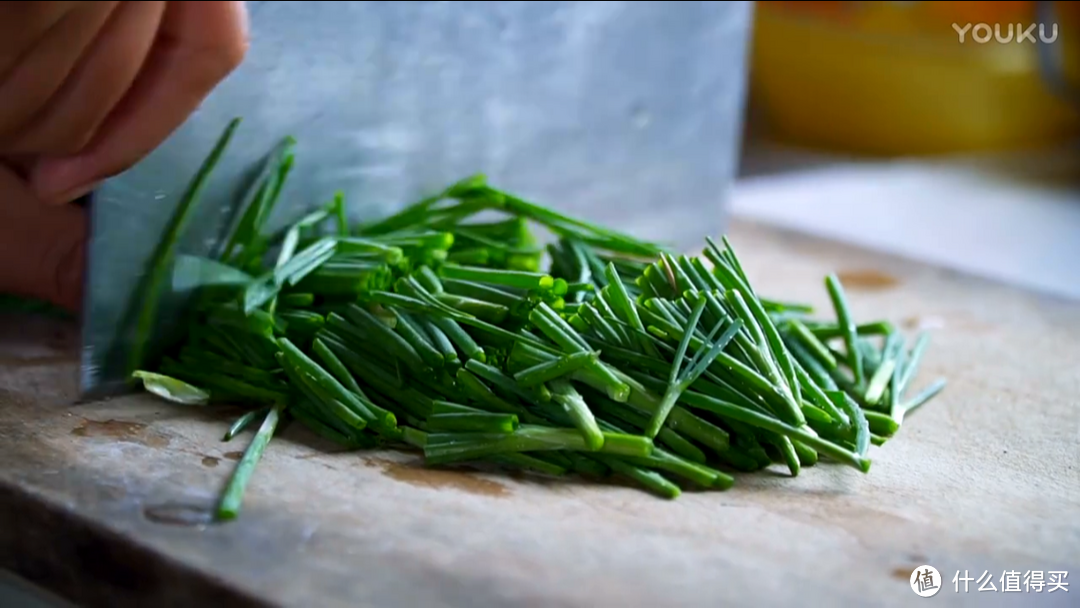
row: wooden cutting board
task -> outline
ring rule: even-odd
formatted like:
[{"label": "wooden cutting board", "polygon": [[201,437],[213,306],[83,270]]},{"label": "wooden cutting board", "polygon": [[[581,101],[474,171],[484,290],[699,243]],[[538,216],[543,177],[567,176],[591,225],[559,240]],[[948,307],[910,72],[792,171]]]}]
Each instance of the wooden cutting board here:
[{"label": "wooden cutting board", "polygon": [[[842,274],[858,319],[889,318],[905,325],[936,328],[918,385],[944,375],[951,383],[940,397],[908,420],[896,439],[873,451],[870,474],[822,463],[791,479],[783,468],[740,477],[727,492],[687,492],[676,501],[661,500],[634,488],[418,468],[415,453],[338,453],[294,425],[272,443],[251,484],[240,519],[227,525],[205,524],[204,519],[245,443],[219,440],[233,414],[178,407],[141,395],[75,406],[77,362],[76,328],[51,320],[6,317],[0,326],[0,564],[88,605],[130,605],[441,606],[675,606],[772,605],[901,606],[921,601],[908,586],[915,566],[933,565],[945,578],[935,604],[1074,606],[1080,590],[1004,593],[1000,579],[1005,572],[1068,571],[1080,580],[1080,307],[936,269],[752,225],[737,224],[730,235],[757,290],[769,296],[828,305],[822,279],[831,270]],[[986,571],[998,591],[953,590],[956,571],[978,579]]]}]

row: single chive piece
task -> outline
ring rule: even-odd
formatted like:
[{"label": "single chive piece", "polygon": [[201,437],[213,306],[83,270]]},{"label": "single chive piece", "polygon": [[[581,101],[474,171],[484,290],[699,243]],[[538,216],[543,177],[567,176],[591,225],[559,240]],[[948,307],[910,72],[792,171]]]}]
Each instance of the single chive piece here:
[{"label": "single chive piece", "polygon": [[771,313],[788,313],[805,315],[812,314],[814,310],[813,306],[805,303],[785,302],[772,299],[760,298],[763,307]]},{"label": "single chive piece", "polygon": [[699,297],[696,301],[681,340],[679,344],[669,373],[668,382],[669,387],[673,386],[677,383],[679,376],[679,372],[684,360],[687,349],[699,323],[706,304],[705,298]]},{"label": "single chive piece", "polygon": [[[679,432],[720,454],[729,448],[729,434],[723,429],[699,417],[680,406],[676,405],[669,414],[666,427]],[[660,399],[654,395],[645,387],[629,376],[621,375],[621,379],[631,387],[631,394],[628,403],[645,414],[653,414],[660,405]],[[601,384],[593,377],[583,373],[578,379],[584,384],[602,392]]]},{"label": "single chive piece", "polygon": [[797,426],[802,426],[806,422],[800,406],[799,384],[791,357],[774,326],[752,297],[747,299],[737,290],[729,290],[725,295],[739,316],[749,328],[754,344],[746,345],[753,355],[754,345],[761,356],[757,359],[763,363],[761,371],[766,378],[771,381],[774,391],[780,395],[782,408],[779,413],[789,422]]},{"label": "single chive piece", "polygon": [[236,518],[240,510],[244,494],[255,468],[262,456],[277,427],[282,412],[285,408],[285,404],[276,404],[266,415],[258,431],[246,450],[234,471],[216,511],[217,520],[231,520]]},{"label": "single chive piece", "polygon": [[308,293],[290,293],[286,294],[282,294],[279,298],[280,305],[284,307],[297,308],[306,308],[311,306],[314,304],[315,298],[314,294]]},{"label": "single chive piece", "polygon": [[[856,343],[861,361],[862,359],[864,378],[868,381],[859,387],[858,394],[861,400],[865,393],[869,381],[873,376],[879,366],[882,362],[881,354],[870,339],[859,336]],[[864,399],[861,403],[865,403]]]},{"label": "single chive piece", "polygon": [[592,413],[582,396],[575,390],[569,382],[561,379],[551,381],[552,400],[562,407],[584,439],[588,448],[593,451],[598,451],[604,446],[605,438]]},{"label": "single chive piece", "polygon": [[418,373],[423,373],[425,366],[425,362],[410,343],[403,337],[388,327],[368,311],[355,304],[350,304],[344,311],[346,318],[368,333],[371,340],[376,341],[380,346],[399,359],[410,369]]},{"label": "single chive piece", "polygon": [[295,409],[306,409],[322,422],[343,436],[348,437],[356,436],[367,426],[365,421],[324,391],[319,390],[309,379],[305,377],[283,353],[279,352],[276,357],[284,375],[288,379],[299,398],[292,401]]},{"label": "single chive piece", "polygon": [[312,344],[312,348],[315,353],[326,365],[330,372],[347,388],[358,395],[365,396],[363,391],[353,376],[335,354],[320,340],[317,337]]},{"label": "single chive piece", "polygon": [[[425,451],[425,460],[432,464],[443,464],[477,459],[500,453],[557,450],[592,451],[580,432],[575,429],[554,428],[532,425],[520,425],[516,431],[508,435],[494,435],[470,433],[429,433]],[[648,457],[653,451],[652,441],[645,437],[605,432],[603,446],[600,453],[630,456]]]},{"label": "single chive piece", "polygon": [[603,337],[604,340],[616,346],[621,347],[628,346],[614,328],[611,323],[600,314],[595,307],[588,305],[583,305],[580,310],[579,315],[587,324]]},{"label": "single chive piece", "polygon": [[[396,292],[417,299],[430,305],[436,309],[441,311],[445,314],[437,316],[448,316],[452,318],[466,318],[468,315],[442,302],[437,295],[433,295],[418,279],[410,276],[399,278],[394,284],[394,288]],[[440,293],[446,293],[440,286]]]},{"label": "single chive piece", "polygon": [[479,413],[456,413],[434,414],[425,420],[429,433],[446,432],[504,433],[508,434],[514,432],[518,427],[518,417],[513,414],[504,414],[481,412]]},{"label": "single chive piece", "polygon": [[[696,304],[675,356],[664,395],[645,429],[646,437],[655,438],[667,421],[670,414],[683,392],[689,389],[716,359],[741,328],[741,321],[737,321],[729,326],[725,332],[707,349],[701,347],[682,375],[678,373],[688,345],[698,323],[706,302],[705,298],[699,298]],[[722,326],[718,323],[712,334]]]},{"label": "single chive piece", "polygon": [[896,364],[896,359],[889,359],[882,362],[877,368],[871,378],[864,396],[864,400],[867,405],[877,405],[884,395],[886,389],[891,381]]},{"label": "single chive piece", "polygon": [[475,401],[486,410],[504,413],[523,413],[522,408],[503,399],[497,395],[478,378],[466,368],[462,368],[457,371],[455,376],[458,386],[467,396]]},{"label": "single chive piece", "polygon": [[416,271],[415,276],[416,280],[430,293],[437,295],[444,292],[444,287],[438,275],[428,266],[423,266]]},{"label": "single chive piece", "polygon": [[[809,321],[803,321],[813,334],[820,340],[829,340],[843,337],[844,333],[842,327],[838,325],[829,323],[812,323]],[[884,321],[878,321],[874,322],[866,323],[856,325],[856,333],[860,336],[884,336],[894,332],[895,329],[891,323]]]},{"label": "single chive piece", "polygon": [[[824,370],[818,370],[818,374],[812,376],[803,365],[804,359],[811,359],[812,356],[805,352],[800,352],[801,345],[795,343],[791,348],[792,354],[795,358],[796,372],[803,387],[813,404],[822,409],[831,417],[839,421],[842,425],[846,426],[850,424],[850,419],[844,411],[838,408],[823,391],[835,389],[835,385]],[[821,383],[818,378],[825,379],[827,383]]]},{"label": "single chive piece", "polygon": [[484,410],[443,400],[432,400],[431,415],[446,414],[477,413],[485,413]]},{"label": "single chive piece", "polygon": [[853,402],[847,394],[842,391],[826,391],[826,395],[832,400],[836,407],[845,411],[848,415],[851,421],[851,425],[856,433],[854,438],[856,453],[863,457],[866,454],[869,447],[869,438],[870,432],[869,425],[864,411],[858,405]]},{"label": "single chive piece", "polygon": [[360,237],[344,237],[337,239],[337,251],[346,254],[373,254],[387,264],[397,264],[401,262],[403,258],[403,250],[399,247],[391,246],[377,241]]},{"label": "single chive piece", "polygon": [[748,291],[747,295],[756,298],[756,294],[752,290],[749,279],[745,273],[739,260],[727,236],[722,236],[721,239],[724,246],[727,259],[729,263]]},{"label": "single chive piece", "polygon": [[375,447],[366,439],[370,436],[359,433],[354,436],[343,433],[336,428],[325,423],[317,417],[317,410],[310,406],[313,410],[309,412],[303,407],[299,407],[295,404],[289,407],[289,415],[316,434],[334,443],[352,448]]},{"label": "single chive piece", "polygon": [[361,431],[367,427],[368,419],[373,419],[374,415],[367,411],[364,418],[352,408],[348,407],[331,393],[317,383],[313,377],[303,371],[297,362],[291,359],[282,352],[278,358],[284,370],[299,391],[313,402],[318,404],[328,418],[341,421],[348,427],[357,431]]},{"label": "single chive piece", "polygon": [[898,424],[902,424],[904,417],[922,406],[933,398],[944,389],[947,383],[945,379],[938,379],[933,383],[901,406],[898,415],[894,417]]},{"label": "single chive piece", "polygon": [[897,336],[896,340],[895,357],[894,355],[895,362],[892,375],[889,381],[887,410],[890,416],[894,416],[894,419],[900,403],[901,397],[900,383],[902,379],[907,360],[906,358],[907,354],[904,349],[905,345],[905,339],[896,331],[893,335]]},{"label": "single chive piece", "polygon": [[648,490],[664,498],[674,499],[681,495],[681,490],[677,485],[664,478],[660,473],[629,464],[619,459],[610,457],[596,456],[599,461],[617,473],[626,477],[640,484]]},{"label": "single chive piece", "polygon": [[[604,292],[610,291],[612,298],[610,304],[619,319],[639,331],[645,331],[636,307],[630,297],[614,264],[610,263],[606,267],[605,272],[608,284]],[[651,342],[638,338],[639,344],[646,354],[654,357],[658,354]]]},{"label": "single chive piece", "polygon": [[350,351],[347,347],[324,336],[323,339],[352,373],[378,393],[395,402],[402,408],[414,416],[422,418],[430,414],[432,407],[432,399],[419,391],[405,386],[400,377],[369,358]]},{"label": "single chive piece", "polygon": [[502,323],[510,312],[510,307],[480,299],[444,292],[437,297],[440,302],[463,313],[484,321],[497,325]]},{"label": "single chive piece", "polygon": [[833,422],[833,418],[824,410],[804,401],[801,405],[801,408],[808,422],[817,422],[823,424],[830,424]]},{"label": "single chive piece", "polygon": [[331,259],[335,252],[335,242],[329,239],[322,239],[298,252],[271,272],[256,279],[245,289],[243,297],[244,314],[249,314],[278,295],[284,285],[295,285]]},{"label": "single chive piece", "polygon": [[930,340],[930,334],[924,331],[919,334],[914,345],[907,357],[907,362],[904,368],[903,373],[898,384],[898,397],[902,399],[911,382],[914,378]]},{"label": "single chive piece", "polygon": [[[398,319],[395,313],[394,309],[420,314],[433,315],[443,314],[439,307],[414,297],[386,291],[376,290],[362,294],[361,301],[364,305],[373,308],[372,313],[388,327],[396,329],[398,324]],[[370,305],[379,305],[374,308]]]},{"label": "single chive piece", "polygon": [[426,445],[427,437],[427,433],[410,427],[402,427],[402,439],[406,445],[422,449]]},{"label": "single chive piece", "polygon": [[599,353],[592,351],[581,351],[543,362],[514,374],[514,378],[521,387],[528,388],[562,377],[598,360]]},{"label": "single chive piece", "polygon": [[523,298],[519,295],[494,286],[476,282],[451,279],[445,279],[442,283],[444,291],[443,295],[447,294],[480,300],[493,304],[503,306],[509,309],[518,305]]},{"label": "single chive piece", "polygon": [[821,363],[829,369],[836,369],[838,364],[836,359],[832,353],[818,337],[813,334],[805,324],[796,319],[791,319],[787,321],[787,326],[793,336]]},{"label": "single chive piece", "polygon": [[218,163],[240,123],[240,118],[234,118],[230,122],[186,189],[152,257],[148,273],[133,298],[130,305],[139,309],[135,327],[135,334],[127,364],[128,375],[143,367],[146,349],[151,337],[150,333],[157,318],[158,306],[162,293],[163,284],[170,272],[181,234],[203,194],[211,174]]},{"label": "single chive piece", "polygon": [[543,225],[560,236],[565,237],[615,253],[648,257],[654,257],[665,249],[661,246],[646,242],[582,220],[569,217],[550,209],[539,206],[507,193],[492,189],[501,199],[506,210],[512,213],[529,218]]},{"label": "single chive piece", "polygon": [[582,337],[552,309],[546,303],[540,302],[529,316],[529,320],[547,337],[565,351],[570,353],[588,350],[588,345]]},{"label": "single chive piece", "polygon": [[270,409],[264,407],[247,412],[239,417],[230,427],[223,437],[222,441],[227,442],[234,438],[238,434],[242,432],[257,417],[266,413]]},{"label": "single chive piece", "polygon": [[792,441],[793,445],[799,460],[801,466],[807,467],[814,466],[818,461],[818,454],[814,449],[810,448],[798,441]]},{"label": "single chive piece", "polygon": [[432,324],[442,330],[459,351],[465,355],[468,359],[478,361],[482,363],[486,361],[486,355],[483,350],[463,328],[453,319],[437,317],[430,319]]},{"label": "single chive piece", "polygon": [[[320,209],[307,215],[287,229],[274,266],[274,270],[279,272],[294,256],[299,245],[301,232],[304,228],[316,225],[325,219],[329,213],[324,209]],[[273,274],[262,277],[255,288],[258,292],[253,296],[253,300],[257,301],[269,295],[261,292],[269,292],[276,295],[276,290],[280,289],[280,283],[273,282]],[[279,300],[290,299],[294,306],[302,306],[306,305],[303,300],[291,299],[287,294],[284,299],[272,294],[268,308],[272,312],[276,310]],[[305,294],[310,296],[313,304],[314,294]],[[245,301],[248,296],[245,292]]]},{"label": "single chive piece", "polygon": [[[287,395],[284,387],[272,388],[266,388],[254,385],[218,372],[201,369],[190,368],[180,364],[169,358],[165,358],[159,368],[165,375],[177,378],[185,382],[196,383],[210,390],[212,395],[217,394],[223,394],[240,401],[264,404],[287,400]],[[175,386],[169,388],[175,391]]]},{"label": "single chive piece", "polygon": [[224,374],[232,376],[256,386],[277,390],[283,388],[281,381],[273,372],[253,367],[200,348],[188,345],[183,348],[178,355],[180,363],[191,367],[217,370]]},{"label": "single chive piece", "polygon": [[486,283],[520,289],[531,290],[548,290],[554,286],[554,278],[549,275],[532,272],[496,269],[469,266],[447,265],[442,268],[441,273],[444,278]]},{"label": "single chive piece", "polygon": [[685,270],[679,263],[675,257],[665,252],[660,256],[665,268],[670,269],[671,275],[675,280],[676,289],[679,293],[696,292],[699,288],[685,271]]},{"label": "single chive piece", "polygon": [[302,375],[308,375],[316,385],[355,412],[360,417],[380,431],[391,431],[396,428],[396,419],[394,415],[363,397],[348,390],[337,380],[286,338],[282,338],[278,341],[286,357],[292,360]]},{"label": "single chive piece", "polygon": [[566,474],[567,470],[565,467],[559,465],[542,459],[538,457],[522,453],[506,453],[488,457],[493,462],[506,466],[530,470],[552,476],[561,476]]},{"label": "single chive piece", "polygon": [[424,332],[439,352],[442,353],[445,364],[459,364],[459,356],[448,336],[429,318],[421,318],[416,318],[416,323]]},{"label": "single chive piece", "polygon": [[858,347],[858,335],[841,282],[835,274],[830,274],[826,279],[826,286],[835,311],[845,344],[847,363],[852,371],[854,383],[858,387],[862,387],[865,381],[863,364]]},{"label": "single chive piece", "polygon": [[707,466],[689,461],[659,449],[654,449],[653,455],[645,458],[624,457],[623,461],[639,466],[665,471],[690,481],[704,488],[728,489],[734,485],[734,480],[731,476]]},{"label": "single chive piece", "polygon": [[419,355],[426,365],[434,369],[440,369],[445,365],[446,361],[442,354],[431,342],[428,337],[416,323],[411,316],[403,312],[391,311],[397,318],[396,330],[413,348]]},{"label": "single chive piece", "polygon": [[875,435],[886,437],[891,437],[899,428],[899,423],[893,418],[890,415],[874,411],[865,411],[864,413],[868,423],[870,432]]},{"label": "single chive piece", "polygon": [[260,172],[252,182],[250,187],[243,197],[241,203],[243,210],[239,221],[225,240],[225,248],[218,259],[226,261],[231,259],[236,247],[241,246],[247,249],[253,244],[263,223],[268,217],[277,200],[282,187],[294,161],[293,150],[297,141],[291,137],[286,137],[268,156]]},{"label": "single chive piece", "polygon": [[[801,403],[801,396],[800,385],[795,370],[795,365],[791,355],[786,347],[778,330],[767,313],[751,291],[746,302],[755,320],[761,328],[765,339],[765,345],[772,359],[778,367],[783,381],[781,388],[787,388],[783,391],[786,397],[790,397],[793,404]],[[734,254],[725,238],[724,243],[729,247],[728,251],[738,269],[738,263],[734,258]]]},{"label": "single chive piece", "polygon": [[526,389],[500,370],[477,359],[471,359],[465,363],[465,369],[490,383],[497,388],[514,395],[533,405],[538,405],[551,399],[549,394],[547,399],[543,399],[540,391]]},{"label": "single chive piece", "polygon": [[848,464],[865,473],[870,470],[870,460],[829,441],[822,439],[805,428],[797,428],[785,422],[697,392],[689,391],[684,394],[684,400],[688,405],[716,413],[722,416],[786,436],[841,462]]},{"label": "single chive piece", "polygon": [[[546,336],[569,353],[591,350],[586,341],[554,311],[544,303],[540,302],[530,315],[530,319]],[[628,398],[630,390],[606,365],[597,361],[593,361],[586,366],[605,382],[605,390],[610,398],[616,401],[624,401]]]},{"label": "single chive piece", "polygon": [[[681,457],[696,463],[704,464],[708,461],[704,452],[669,426],[664,426],[655,439]],[[647,426],[649,419],[637,410],[620,406],[608,400],[598,399],[590,401],[590,408],[594,408],[602,415],[629,425],[637,429],[643,429]]]},{"label": "single chive piece", "polygon": [[211,396],[209,392],[186,382],[163,374],[140,370],[136,370],[131,374],[132,378],[142,380],[145,390],[171,402],[187,405],[204,405],[208,403]]},{"label": "single chive piece", "polygon": [[801,468],[800,459],[793,443],[789,437],[781,435],[776,442],[776,446],[780,451],[788,467],[792,477],[798,476]]}]

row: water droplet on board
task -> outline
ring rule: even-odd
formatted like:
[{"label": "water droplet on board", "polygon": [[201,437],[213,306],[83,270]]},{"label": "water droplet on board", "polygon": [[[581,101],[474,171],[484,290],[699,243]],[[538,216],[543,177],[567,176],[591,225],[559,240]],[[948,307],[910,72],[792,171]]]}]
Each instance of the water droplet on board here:
[{"label": "water droplet on board", "polygon": [[883,272],[871,269],[858,269],[838,272],[837,276],[844,287],[856,290],[865,290],[867,291],[888,289],[897,286],[900,282],[897,278]]},{"label": "water droplet on board", "polygon": [[72,436],[110,438],[131,443],[136,443],[156,448],[169,446],[170,438],[148,428],[147,424],[136,422],[111,419],[104,421],[97,421],[85,419],[80,425],[71,431]]},{"label": "water droplet on board", "polygon": [[160,524],[182,526],[198,526],[210,524],[214,522],[213,512],[210,508],[203,506],[179,503],[167,503],[163,504],[147,506],[143,510],[144,517],[149,521]]},{"label": "water droplet on board", "polygon": [[453,489],[472,494],[493,497],[505,497],[510,495],[509,489],[502,484],[480,477],[474,473],[463,471],[427,468],[415,463],[403,463],[380,459],[366,459],[368,466],[379,466],[382,470],[382,474],[395,480],[417,487],[424,487],[434,489]]}]

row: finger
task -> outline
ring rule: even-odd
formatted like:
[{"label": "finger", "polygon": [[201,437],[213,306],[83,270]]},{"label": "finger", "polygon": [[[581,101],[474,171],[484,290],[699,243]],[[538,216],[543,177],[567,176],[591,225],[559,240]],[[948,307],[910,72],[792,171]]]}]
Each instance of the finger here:
[{"label": "finger", "polygon": [[62,18],[37,44],[26,50],[0,83],[0,139],[0,151],[8,154],[21,153],[7,146],[9,135],[33,119],[34,115],[61,87],[97,34],[119,3],[115,2],[85,2]]},{"label": "finger", "polygon": [[87,226],[86,211],[75,206],[49,207],[37,200],[28,185],[4,167],[0,166],[0,291],[43,300],[76,312],[81,308]]},{"label": "finger", "polygon": [[8,1],[0,5],[0,67],[0,81],[4,78],[12,67],[58,23],[72,11],[78,9],[83,2],[71,1]]},{"label": "finger", "polygon": [[42,159],[30,173],[31,184],[43,200],[66,201],[84,193],[96,182],[125,170],[155,148],[186,120],[213,88],[240,64],[248,48],[247,16],[244,2],[226,1],[168,2],[161,30],[143,70],[126,96],[122,99],[83,152],[73,156]]},{"label": "finger", "polygon": [[72,154],[82,150],[113,108],[118,103],[134,82],[152,46],[165,9],[165,1],[124,1],[112,14],[80,61],[63,85],[25,127],[10,137],[8,148],[17,151],[32,151],[42,154]]}]

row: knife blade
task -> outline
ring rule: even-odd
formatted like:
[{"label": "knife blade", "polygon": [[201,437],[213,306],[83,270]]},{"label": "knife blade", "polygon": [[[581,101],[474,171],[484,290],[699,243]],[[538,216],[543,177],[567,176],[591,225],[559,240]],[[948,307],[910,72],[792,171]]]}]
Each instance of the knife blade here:
[{"label": "knife blade", "polygon": [[[238,199],[265,157],[286,136],[296,137],[296,161],[269,228],[274,229],[343,190],[353,218],[374,218],[428,195],[467,175],[484,172],[492,183],[573,214],[606,222],[648,238],[687,240],[721,232],[722,209],[735,169],[745,89],[745,58],[752,2],[273,2],[249,2],[251,46],[246,60],[165,143],[137,165],[105,183],[92,194],[80,385],[86,398],[110,394],[126,387],[126,362],[137,340],[129,312],[157,244],[190,179],[231,119],[243,118],[180,242],[179,252],[203,256],[215,249],[234,217]],[[184,310],[185,293],[167,287],[157,317],[155,335],[166,338]],[[150,354],[161,345],[145,345]]]}]

